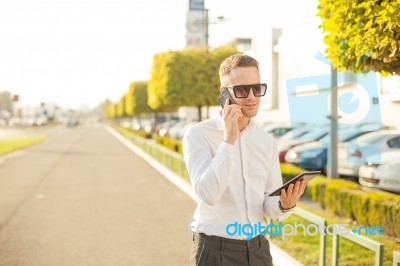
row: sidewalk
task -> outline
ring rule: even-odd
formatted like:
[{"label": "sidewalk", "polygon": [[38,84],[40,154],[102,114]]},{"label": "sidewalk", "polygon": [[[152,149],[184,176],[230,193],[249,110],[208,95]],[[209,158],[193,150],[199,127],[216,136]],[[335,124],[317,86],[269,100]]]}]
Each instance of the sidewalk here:
[{"label": "sidewalk", "polygon": [[[185,193],[197,203],[197,198],[190,184],[186,182],[180,177],[147,154],[140,149],[133,145],[130,141],[126,139],[116,131],[110,127],[106,126],[107,130],[131,150],[146,161],[153,167],[161,174]],[[297,261],[293,258],[285,251],[280,248],[272,242],[270,242],[271,253],[274,261],[274,266],[302,266],[304,265]]]}]

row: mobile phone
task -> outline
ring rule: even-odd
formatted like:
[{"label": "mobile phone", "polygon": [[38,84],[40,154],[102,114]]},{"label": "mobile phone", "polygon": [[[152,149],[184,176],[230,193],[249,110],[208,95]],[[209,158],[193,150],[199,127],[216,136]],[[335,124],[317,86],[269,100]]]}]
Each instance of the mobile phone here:
[{"label": "mobile phone", "polygon": [[224,88],[224,89],[217,98],[222,108],[224,108],[224,106],[227,98],[228,100],[229,98],[229,104],[233,104],[234,102],[234,101],[227,88]]},{"label": "mobile phone", "polygon": [[309,172],[304,172],[295,177],[287,182],[282,186],[273,192],[268,195],[271,196],[280,196],[282,188],[286,190],[289,186],[291,184],[293,184],[298,181],[303,179],[307,182],[322,172],[320,171],[311,171]]}]

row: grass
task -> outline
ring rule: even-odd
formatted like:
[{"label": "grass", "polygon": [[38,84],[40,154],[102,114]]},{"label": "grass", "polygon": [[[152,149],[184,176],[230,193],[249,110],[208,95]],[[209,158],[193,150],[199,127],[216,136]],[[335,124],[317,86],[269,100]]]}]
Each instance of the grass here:
[{"label": "grass", "polygon": [[48,136],[41,135],[40,136],[24,137],[20,138],[4,139],[0,139],[0,155],[3,155],[14,151],[20,149],[27,147],[42,141],[46,139],[47,137]]}]

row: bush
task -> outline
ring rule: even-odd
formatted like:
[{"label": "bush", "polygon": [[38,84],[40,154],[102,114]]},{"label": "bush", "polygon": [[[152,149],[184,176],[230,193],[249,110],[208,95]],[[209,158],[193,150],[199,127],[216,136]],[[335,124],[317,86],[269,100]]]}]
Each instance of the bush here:
[{"label": "bush", "polygon": [[129,127],[125,127],[116,125],[112,125],[112,126],[125,136],[129,135],[130,134],[134,134],[138,136],[143,138],[150,139],[152,138],[152,134],[147,132],[143,130],[133,130],[133,129]]},{"label": "bush", "polygon": [[371,226],[381,226],[384,230],[385,234],[391,235],[396,237],[400,237],[400,229],[398,223],[400,220],[400,197],[381,192],[368,192],[360,190],[360,186],[349,181],[337,180],[327,180],[327,182],[316,184],[310,184],[311,187],[317,187],[314,200],[315,199],[320,203],[321,207],[325,208],[340,216],[344,216],[352,219],[356,221],[360,224]]},{"label": "bush", "polygon": [[[318,176],[309,182],[304,196],[318,202],[321,207],[330,211],[340,216],[349,218],[358,222],[357,223],[369,226],[382,226],[384,234],[400,237],[400,228],[399,224],[400,218],[400,196],[398,196],[383,192],[369,192],[361,190],[361,186],[355,183],[349,181],[337,179],[328,179],[322,176]],[[284,180],[288,180],[304,170],[282,164],[281,169]]]},{"label": "bush", "polygon": [[165,137],[157,136],[159,135],[154,135],[153,138],[156,142],[157,143],[169,149],[179,153],[182,154],[183,154],[182,144],[181,141],[178,140]]},{"label": "bush", "polygon": [[152,138],[152,134],[142,130],[134,130],[133,132],[134,134],[143,138],[150,139]]}]

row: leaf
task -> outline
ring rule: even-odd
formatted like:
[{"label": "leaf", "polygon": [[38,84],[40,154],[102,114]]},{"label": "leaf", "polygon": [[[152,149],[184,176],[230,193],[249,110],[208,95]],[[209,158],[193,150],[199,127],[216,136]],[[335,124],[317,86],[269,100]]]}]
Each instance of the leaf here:
[{"label": "leaf", "polygon": [[386,72],[394,74],[400,72],[400,53],[399,49],[400,45],[400,1],[396,0],[382,0],[378,3],[374,0],[360,0],[356,1],[342,0],[337,1],[331,0],[320,0],[318,15],[322,19],[321,24],[321,28],[325,34],[324,41],[327,46],[326,51],[328,58],[339,68],[348,69],[354,71],[371,71]]}]

